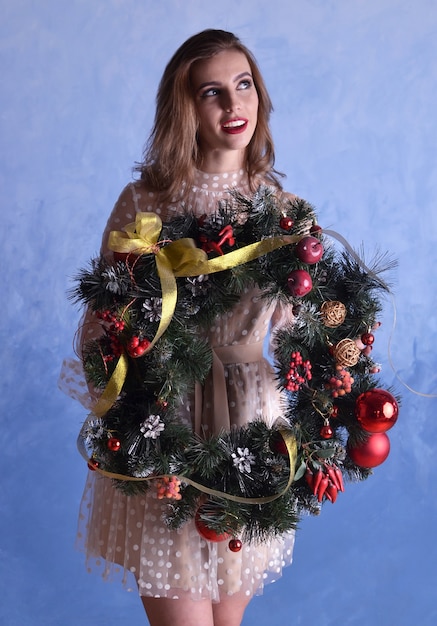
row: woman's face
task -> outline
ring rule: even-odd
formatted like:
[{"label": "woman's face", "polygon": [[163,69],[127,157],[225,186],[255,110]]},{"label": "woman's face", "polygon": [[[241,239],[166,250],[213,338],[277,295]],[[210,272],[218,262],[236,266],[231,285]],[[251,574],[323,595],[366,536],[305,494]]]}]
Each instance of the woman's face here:
[{"label": "woman's face", "polygon": [[204,163],[220,163],[225,166],[226,162],[234,164],[238,167],[243,164],[245,151],[255,131],[258,111],[258,95],[253,80],[249,63],[245,55],[241,51],[231,49],[221,52],[210,58],[194,63],[191,70],[191,79],[193,87],[195,104],[199,122],[199,145]]}]

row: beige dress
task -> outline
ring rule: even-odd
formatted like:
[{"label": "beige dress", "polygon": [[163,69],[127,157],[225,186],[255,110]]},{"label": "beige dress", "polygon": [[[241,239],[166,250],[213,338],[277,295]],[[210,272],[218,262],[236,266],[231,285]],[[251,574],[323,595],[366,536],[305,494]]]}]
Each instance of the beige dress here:
[{"label": "beige dress", "polygon": [[[215,543],[204,540],[197,532],[192,521],[175,531],[167,528],[161,518],[166,505],[152,490],[143,495],[127,496],[112,486],[111,481],[95,472],[89,472],[80,509],[78,544],[86,552],[88,569],[100,569],[105,578],[120,577],[127,586],[134,588],[136,582],[141,596],[177,598],[188,594],[194,599],[208,598],[215,602],[224,594],[242,592],[249,597],[261,593],[264,585],[280,578],[283,567],[291,563],[294,540],[293,532],[266,543],[244,546],[237,554],[229,550],[227,541]],[[270,325],[276,326],[284,321],[288,313],[261,299],[257,289],[249,289],[230,312],[219,318],[209,331],[208,338],[224,375],[223,381],[229,410],[228,424],[216,424],[212,375],[208,377],[201,394],[201,424],[195,424],[193,400],[187,398],[180,410],[181,418],[189,421],[197,431],[217,432],[221,426],[242,425],[256,418],[261,418],[271,425],[281,414],[281,402],[270,363],[263,356],[263,349]],[[104,243],[110,230],[122,230],[125,224],[134,221],[136,211],[155,211],[165,222],[182,209],[179,202],[164,206],[157,195],[146,191],[140,182],[129,184],[122,193],[111,215],[103,239]],[[197,172],[195,182],[185,203],[186,208],[198,215],[214,212],[219,200],[228,196],[228,190],[234,186],[247,195],[249,190],[244,171],[215,175]],[[63,371],[61,384],[88,407],[92,402],[81,378],[80,367],[77,362],[70,365],[70,375]],[[84,336],[95,332],[91,326],[84,329]]]}]

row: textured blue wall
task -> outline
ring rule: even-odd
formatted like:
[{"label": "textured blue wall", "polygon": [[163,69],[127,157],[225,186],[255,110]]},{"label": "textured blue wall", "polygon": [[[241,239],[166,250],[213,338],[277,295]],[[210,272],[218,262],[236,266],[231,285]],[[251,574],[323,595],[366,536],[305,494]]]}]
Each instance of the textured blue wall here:
[{"label": "textured blue wall", "polygon": [[[338,230],[357,248],[390,250],[400,261],[395,278],[397,325],[391,336],[391,353],[396,370],[405,382],[423,395],[437,393],[436,359],[437,165],[437,4],[432,0],[325,0],[262,1],[146,0],[0,0],[1,134],[1,332],[0,581],[3,592],[0,607],[0,623],[9,626],[87,626],[146,623],[136,597],[85,573],[81,556],[73,550],[77,510],[86,470],[75,448],[75,438],[84,416],[82,408],[57,391],[56,382],[62,357],[71,353],[72,332],[80,314],[65,299],[70,277],[97,252],[105,219],[141,152],[152,119],[157,82],[168,57],[187,36],[209,26],[233,30],[256,52],[275,105],[273,128],[277,144],[277,166],[288,175],[287,188],[316,205],[322,225]],[[402,414],[391,436],[392,454],[366,483],[350,487],[334,506],[326,506],[320,519],[304,519],[299,532],[293,566],[248,609],[244,625],[361,626],[426,626],[437,623],[435,603],[436,523],[435,474],[436,400],[409,391],[397,381],[387,354],[394,309],[390,302],[373,352],[382,363],[384,380],[404,394]]]}]

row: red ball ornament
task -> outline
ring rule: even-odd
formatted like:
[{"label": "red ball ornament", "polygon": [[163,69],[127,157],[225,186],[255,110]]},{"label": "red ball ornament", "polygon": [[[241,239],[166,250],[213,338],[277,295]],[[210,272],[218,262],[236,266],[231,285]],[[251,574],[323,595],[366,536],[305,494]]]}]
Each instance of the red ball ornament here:
[{"label": "red ball ornament", "polygon": [[312,287],[312,280],[310,274],[305,270],[292,270],[288,276],[287,282],[287,286],[289,291],[292,296],[297,297],[301,297],[305,295],[311,291]]},{"label": "red ball ornament", "polygon": [[317,224],[313,224],[310,229],[310,232],[314,234],[320,234],[322,230],[321,226]]},{"label": "red ball ornament", "polygon": [[398,405],[394,397],[388,392],[382,389],[372,389],[359,395],[355,404],[355,414],[363,429],[372,433],[383,433],[393,427],[397,420],[398,416]]},{"label": "red ball ornament", "polygon": [[121,441],[114,437],[110,437],[107,442],[107,446],[110,451],[115,452],[119,451],[121,447]]},{"label": "red ball ornament", "polygon": [[131,252],[127,253],[117,252],[113,252],[114,260],[120,262],[124,262],[128,265],[134,265],[136,261],[138,258],[138,256]]},{"label": "red ball ornament", "polygon": [[329,423],[324,425],[323,425],[320,431],[320,436],[324,439],[328,439],[332,438],[333,434],[333,430]]},{"label": "red ball ornament", "polygon": [[321,258],[324,251],[323,246],[321,242],[317,237],[311,236],[306,236],[301,239],[296,245],[295,251],[298,258],[303,262],[309,264],[314,264],[318,262]]},{"label": "red ball ornament", "polygon": [[356,465],[365,468],[373,468],[383,463],[389,455],[390,449],[390,441],[387,435],[383,432],[371,434],[366,442],[352,446],[348,444],[347,449],[349,456]]},{"label": "red ball ornament", "polygon": [[96,471],[100,464],[99,463],[96,459],[90,459],[87,464],[88,465],[88,469],[92,471]]},{"label": "red ball ornament", "polygon": [[229,549],[233,552],[239,552],[242,548],[242,542],[238,539],[231,539],[228,545]]},{"label": "red ball ornament", "polygon": [[280,220],[279,224],[281,229],[288,231],[290,231],[292,228],[294,224],[293,219],[287,216],[283,216]]},{"label": "red ball ornament", "polygon": [[374,336],[372,333],[368,332],[369,333],[365,333],[361,336],[361,340],[363,344],[367,346],[371,346],[374,342],[375,337]]},{"label": "red ball ornament", "polygon": [[205,522],[201,518],[201,514],[198,510],[195,516],[195,526],[198,533],[205,539],[212,542],[220,542],[228,540],[231,536],[227,533],[219,533],[211,528],[208,527]]},{"label": "red ball ornament", "polygon": [[281,455],[288,456],[289,454],[285,441],[280,433],[275,433],[272,438],[270,442],[270,447],[272,451],[276,453]]}]

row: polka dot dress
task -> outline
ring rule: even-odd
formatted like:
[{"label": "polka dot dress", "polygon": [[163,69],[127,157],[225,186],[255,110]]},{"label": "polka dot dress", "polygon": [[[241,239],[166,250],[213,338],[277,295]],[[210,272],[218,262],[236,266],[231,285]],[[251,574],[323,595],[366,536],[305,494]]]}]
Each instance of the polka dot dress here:
[{"label": "polka dot dress", "polygon": [[[243,593],[249,597],[261,593],[265,584],[280,578],[283,567],[291,563],[294,540],[294,532],[266,543],[244,546],[240,552],[229,551],[228,542],[215,543],[204,540],[197,532],[192,521],[176,531],[167,528],[161,520],[167,504],[151,492],[138,496],[127,496],[113,488],[111,481],[95,472],[89,472],[80,510],[78,538],[78,546],[86,552],[89,571],[99,570],[106,579],[118,578],[129,588],[137,588],[142,596],[177,598],[188,595],[194,599],[208,598],[217,603],[224,594]],[[263,348],[272,318],[284,321],[284,316],[278,316],[274,304],[267,304],[255,288],[246,291],[238,304],[227,314],[217,319],[209,331],[208,338],[222,370],[227,396],[229,426],[242,425],[255,418],[261,418],[271,424],[281,415],[280,400],[270,363],[263,356]],[[129,185],[122,193],[111,215],[103,237],[104,246],[110,230],[120,230],[125,224],[134,221],[137,211],[155,211],[165,222],[182,210],[178,197],[165,206],[158,196],[144,189],[140,181]],[[230,189],[235,188],[249,195],[248,183],[244,171],[213,175],[197,171],[193,185],[184,200],[184,207],[200,216],[215,211],[218,201],[227,197]],[[181,419],[190,421],[195,429],[215,433],[224,425],[217,423],[214,410],[214,381],[211,373],[200,391],[200,402],[196,399],[199,424],[195,419],[194,398],[186,398],[180,409]],[[87,405],[88,393],[75,393],[80,386],[77,364],[66,365],[60,379],[70,378],[69,392]],[[85,339],[95,331],[91,325],[84,333]]]}]

